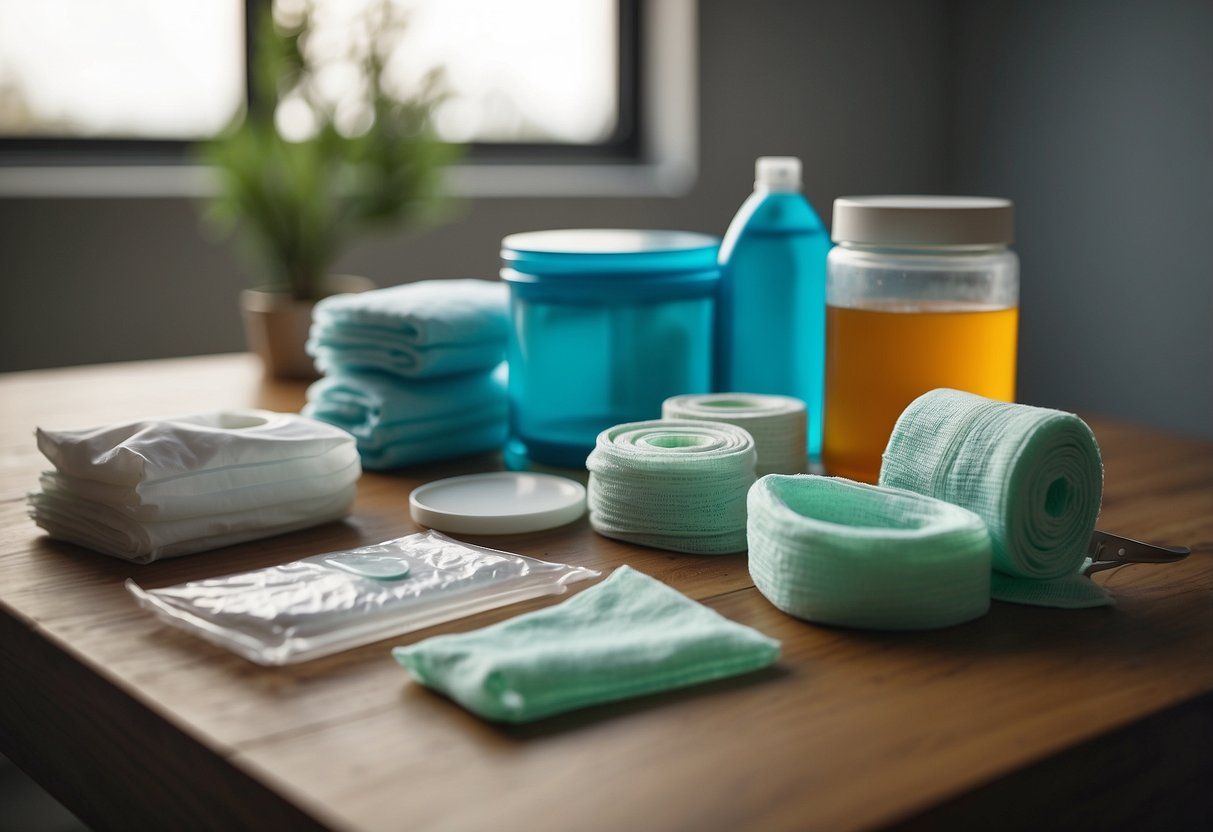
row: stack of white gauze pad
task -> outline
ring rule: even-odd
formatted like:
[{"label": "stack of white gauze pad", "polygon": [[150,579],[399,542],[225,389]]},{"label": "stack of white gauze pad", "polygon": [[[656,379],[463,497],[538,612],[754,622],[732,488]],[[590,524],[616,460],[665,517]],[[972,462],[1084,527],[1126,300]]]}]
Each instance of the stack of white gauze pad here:
[{"label": "stack of white gauze pad", "polygon": [[806,440],[807,422],[805,402],[792,397],[773,395],[738,393],[709,394],[676,396],[665,400],[662,413],[663,419],[702,420],[726,423],[745,429],[753,438],[757,453],[756,474],[760,477],[770,473],[793,474],[804,472],[806,465]]},{"label": "stack of white gauze pad", "polygon": [[206,550],[312,526],[345,516],[351,507],[362,466],[351,434],[307,417],[257,410],[242,410],[118,424],[94,429],[59,431],[37,429],[38,448],[55,467],[41,476],[41,490],[29,496],[30,515],[50,536],[139,563]]}]

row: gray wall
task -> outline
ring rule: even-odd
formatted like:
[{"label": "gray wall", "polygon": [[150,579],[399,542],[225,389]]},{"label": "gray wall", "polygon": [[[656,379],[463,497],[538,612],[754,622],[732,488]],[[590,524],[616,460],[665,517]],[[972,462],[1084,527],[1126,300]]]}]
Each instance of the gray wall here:
[{"label": "gray wall", "polygon": [[1020,399],[1067,409],[1103,412],[1180,431],[1213,436],[1213,183],[1213,4],[1205,0],[1101,0],[1088,2],[957,3],[955,7],[950,186],[954,191],[1002,194],[1016,201],[1021,280]]},{"label": "gray wall", "polygon": [[[1023,278],[1020,383],[1022,401],[1098,411],[1213,437],[1213,281],[1201,229],[1213,229],[1212,22],[1208,3],[986,3],[880,0],[847,3],[705,0],[700,5],[700,177],[690,194],[680,198],[488,199],[466,201],[457,221],[434,230],[368,242],[346,256],[338,269],[366,274],[385,284],[429,277],[495,274],[499,239],[512,231],[567,226],[674,227],[720,233],[750,189],[754,156],[791,153],[805,159],[806,194],[826,219],[835,196],[864,193],[968,192],[1011,196],[1017,203]],[[243,348],[234,296],[251,278],[226,244],[210,240],[199,230],[195,205],[172,199],[0,199],[0,271],[7,289],[0,310],[0,370],[237,350]]]}]

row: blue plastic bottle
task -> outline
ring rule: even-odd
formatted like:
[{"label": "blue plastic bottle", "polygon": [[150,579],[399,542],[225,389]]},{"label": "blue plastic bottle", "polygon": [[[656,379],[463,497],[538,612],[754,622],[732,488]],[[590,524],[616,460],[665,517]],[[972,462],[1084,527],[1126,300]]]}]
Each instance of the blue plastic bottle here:
[{"label": "blue plastic bottle", "polygon": [[762,157],[757,160],[755,189],[731,222],[720,250],[721,275],[718,296],[714,387],[717,391],[789,395],[805,400],[808,413],[808,455],[815,460],[820,457],[823,410],[826,279],[826,259],[832,244],[823,224],[801,192],[801,163],[795,157]]}]

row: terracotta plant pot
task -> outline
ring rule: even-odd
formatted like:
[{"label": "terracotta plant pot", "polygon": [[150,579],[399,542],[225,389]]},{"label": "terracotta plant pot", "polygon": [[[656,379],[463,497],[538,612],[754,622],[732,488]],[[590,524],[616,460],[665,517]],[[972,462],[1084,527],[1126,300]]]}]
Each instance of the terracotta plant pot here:
[{"label": "terracotta plant pot", "polygon": [[[242,291],[240,300],[245,333],[249,348],[261,358],[268,376],[282,379],[311,380],[319,377],[312,360],[304,351],[312,316],[313,302],[296,300],[285,292],[250,289]],[[375,288],[375,284],[367,278],[353,275],[334,275],[329,280],[329,294],[360,292]]]}]

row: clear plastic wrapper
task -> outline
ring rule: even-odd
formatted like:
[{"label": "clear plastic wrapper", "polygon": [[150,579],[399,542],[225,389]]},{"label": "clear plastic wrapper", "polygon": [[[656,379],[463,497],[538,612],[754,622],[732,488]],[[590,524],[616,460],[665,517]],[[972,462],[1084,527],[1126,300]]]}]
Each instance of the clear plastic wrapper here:
[{"label": "clear plastic wrapper", "polygon": [[460,542],[429,530],[367,547],[323,554],[265,569],[196,581],[161,589],[145,590],[129,579],[125,584],[139,604],[165,622],[231,650],[260,665],[281,665],[308,660],[539,596],[564,592],[567,584],[601,574],[588,568],[553,563]]}]

